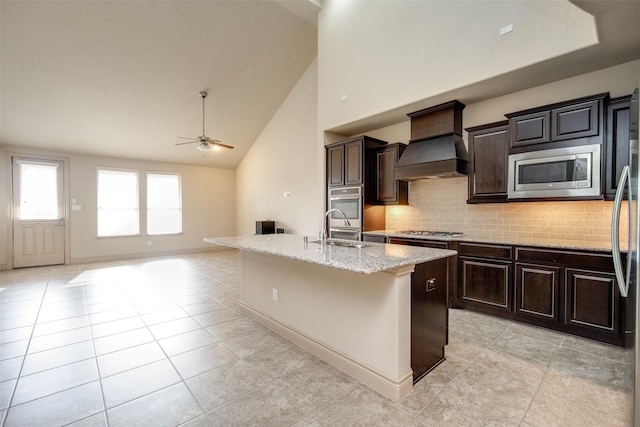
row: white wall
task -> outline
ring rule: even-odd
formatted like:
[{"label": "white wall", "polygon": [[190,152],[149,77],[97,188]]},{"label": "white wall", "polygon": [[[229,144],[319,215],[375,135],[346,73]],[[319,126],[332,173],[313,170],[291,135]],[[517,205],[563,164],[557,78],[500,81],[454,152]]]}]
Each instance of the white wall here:
[{"label": "white wall", "polygon": [[[326,130],[496,77],[598,43],[598,35],[593,17],[567,1],[422,1],[416,0],[370,1],[326,0],[320,12],[318,25],[319,127]],[[510,23],[514,24],[514,31],[502,38],[498,29]]]},{"label": "white wall", "polygon": [[[250,235],[255,233],[255,220],[276,220],[276,226],[285,229],[286,233],[296,234],[317,235],[322,223],[322,216],[324,209],[324,147],[318,143],[317,124],[317,65],[315,60],[309,67],[270,121],[236,170],[237,195],[236,204],[237,220],[236,235]],[[284,198],[284,192],[290,192],[290,197]]]},{"label": "white wall", "polygon": [[[10,162],[12,155],[29,156],[51,156],[65,160],[67,164],[67,207],[68,215],[67,226],[66,259],[68,263],[86,262],[215,249],[201,240],[205,237],[232,235],[235,229],[235,176],[233,170],[184,165],[81,155],[72,153],[50,153],[13,147],[6,147],[2,152],[3,176],[2,208],[4,224],[2,242],[3,257],[0,261],[0,266],[10,267],[8,256],[11,252],[9,205]],[[141,236],[97,238],[97,167],[120,168],[139,171],[141,201],[146,197],[145,172],[167,172],[180,173],[182,177],[183,217],[183,234],[170,236],[148,236],[144,233],[146,213],[141,211]],[[71,211],[70,205],[72,198],[82,207],[82,211]],[[150,239],[152,246],[146,245]],[[141,203],[141,208],[147,205]]]}]

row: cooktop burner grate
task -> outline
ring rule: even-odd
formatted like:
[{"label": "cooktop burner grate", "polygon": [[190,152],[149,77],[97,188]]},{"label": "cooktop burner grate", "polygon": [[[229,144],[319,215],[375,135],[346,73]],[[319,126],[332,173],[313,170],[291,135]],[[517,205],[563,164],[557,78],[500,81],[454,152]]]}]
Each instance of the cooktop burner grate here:
[{"label": "cooktop burner grate", "polygon": [[421,235],[428,236],[462,236],[463,234],[462,232],[450,231],[442,231],[420,230],[405,230],[403,231],[398,231],[397,234]]}]

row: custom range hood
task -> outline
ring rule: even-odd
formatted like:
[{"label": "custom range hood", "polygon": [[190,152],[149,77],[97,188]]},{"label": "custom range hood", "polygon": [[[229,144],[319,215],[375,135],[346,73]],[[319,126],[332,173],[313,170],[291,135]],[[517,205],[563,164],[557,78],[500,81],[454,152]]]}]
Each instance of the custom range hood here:
[{"label": "custom range hood", "polygon": [[411,119],[411,140],[398,161],[394,170],[394,179],[407,180],[454,177],[468,175],[468,154],[462,138],[462,111],[465,105],[456,100],[408,114]]}]

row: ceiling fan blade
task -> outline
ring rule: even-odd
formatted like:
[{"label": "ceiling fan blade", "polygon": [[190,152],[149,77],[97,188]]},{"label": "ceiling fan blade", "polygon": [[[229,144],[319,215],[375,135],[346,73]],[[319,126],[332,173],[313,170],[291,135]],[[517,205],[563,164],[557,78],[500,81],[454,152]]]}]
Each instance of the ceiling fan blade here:
[{"label": "ceiling fan blade", "polygon": [[216,140],[213,140],[211,143],[216,145],[219,146],[230,149],[234,149],[234,147],[233,146],[224,144]]},{"label": "ceiling fan blade", "polygon": [[201,141],[198,140],[193,140],[191,141],[179,143],[174,144],[176,145],[182,145],[196,143]]},{"label": "ceiling fan blade", "polygon": [[182,137],[178,136],[177,138],[182,139],[192,140],[196,140],[197,142],[198,138],[188,137]]}]

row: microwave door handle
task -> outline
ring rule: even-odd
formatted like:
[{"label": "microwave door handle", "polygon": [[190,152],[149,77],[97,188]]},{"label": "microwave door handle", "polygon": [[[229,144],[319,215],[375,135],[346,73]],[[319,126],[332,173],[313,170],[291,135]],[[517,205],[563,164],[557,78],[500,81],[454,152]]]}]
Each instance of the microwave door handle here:
[{"label": "microwave door handle", "polygon": [[619,230],[620,210],[624,191],[628,182],[629,174],[629,167],[624,165],[619,181],[615,196],[612,215],[612,230],[611,239],[614,268],[621,296],[627,297],[629,284],[625,277],[625,275],[622,266],[620,249],[619,244]]}]

